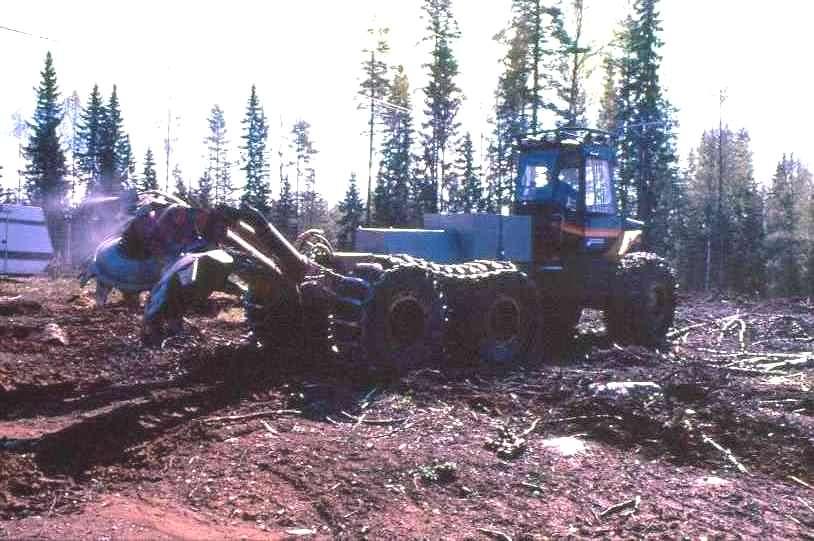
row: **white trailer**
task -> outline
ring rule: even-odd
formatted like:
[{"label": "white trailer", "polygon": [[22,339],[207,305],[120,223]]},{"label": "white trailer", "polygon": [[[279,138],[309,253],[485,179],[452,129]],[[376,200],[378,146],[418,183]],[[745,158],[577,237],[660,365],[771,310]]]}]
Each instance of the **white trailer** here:
[{"label": "white trailer", "polygon": [[53,256],[53,248],[42,208],[33,206],[13,205],[0,205],[0,275],[29,275],[43,273]]}]

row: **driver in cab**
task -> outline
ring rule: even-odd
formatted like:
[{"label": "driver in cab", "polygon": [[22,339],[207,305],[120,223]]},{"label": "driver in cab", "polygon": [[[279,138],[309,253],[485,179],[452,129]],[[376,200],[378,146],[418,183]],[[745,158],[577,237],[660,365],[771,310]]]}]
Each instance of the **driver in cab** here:
[{"label": "driver in cab", "polygon": [[565,209],[570,210],[576,210],[576,205],[578,192],[575,186],[578,186],[579,178],[579,170],[575,168],[560,169],[559,176],[547,175],[547,184],[537,191],[537,198],[542,201],[555,203]]}]

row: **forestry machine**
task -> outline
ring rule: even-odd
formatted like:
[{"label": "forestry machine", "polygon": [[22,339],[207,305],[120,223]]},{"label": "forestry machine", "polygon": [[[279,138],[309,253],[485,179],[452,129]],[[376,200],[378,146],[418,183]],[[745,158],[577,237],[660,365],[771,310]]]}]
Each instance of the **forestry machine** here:
[{"label": "forestry machine", "polygon": [[247,319],[254,337],[264,347],[294,347],[310,354],[336,355],[356,366],[397,372],[433,361],[505,363],[524,361],[540,345],[572,336],[584,306],[604,310],[608,332],[613,342],[659,346],[674,318],[676,280],[665,260],[651,253],[632,251],[641,237],[642,222],[618,215],[613,181],[614,155],[610,134],[590,129],[562,129],[538,133],[521,141],[514,207],[511,215],[477,214],[424,215],[425,229],[358,229],[353,252],[336,252],[320,231],[308,230],[291,243],[272,225],[252,208],[226,209],[226,234],[220,248],[186,255],[164,272],[159,284],[170,284],[169,307],[178,313],[188,301],[204,298],[213,290],[242,291]]}]

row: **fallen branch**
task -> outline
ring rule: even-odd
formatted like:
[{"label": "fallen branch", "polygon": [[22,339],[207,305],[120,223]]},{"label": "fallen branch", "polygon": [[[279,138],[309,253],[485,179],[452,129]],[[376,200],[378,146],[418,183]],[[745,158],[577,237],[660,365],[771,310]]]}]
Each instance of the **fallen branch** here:
[{"label": "fallen branch", "polygon": [[733,319],[724,325],[722,328],[719,339],[719,343],[723,338],[724,334],[736,325],[740,327],[738,331],[738,336],[740,351],[744,351],[746,349],[745,338],[746,328],[747,330],[746,324],[743,320],[738,317]]},{"label": "fallen branch", "polygon": [[213,423],[227,421],[236,421],[247,420],[278,415],[284,415],[288,414],[293,415],[298,415],[302,414],[302,410],[286,409],[279,409],[277,410],[267,410],[250,414],[214,417],[210,417],[202,420],[207,423]]},{"label": "fallen branch", "polygon": [[603,518],[622,511],[628,509],[637,510],[642,498],[638,495],[633,498],[611,506],[599,513],[598,517]]},{"label": "fallen branch", "polygon": [[814,486],[793,475],[789,475],[788,477],[793,481],[801,485],[802,486],[812,490],[814,490]]},{"label": "fallen branch", "polygon": [[694,324],[672,331],[666,335],[667,340],[672,340],[678,338],[692,330],[709,325],[709,322],[703,322]]},{"label": "fallen branch", "polygon": [[615,415],[603,414],[599,414],[595,415],[588,415],[576,416],[554,419],[548,420],[544,422],[547,424],[551,424],[565,422],[580,421],[602,419],[608,419],[623,420],[620,416]]},{"label": "fallen branch", "polygon": [[269,433],[275,436],[279,435],[279,431],[278,433],[269,423],[264,420],[261,420],[261,422]]},{"label": "fallen branch", "polygon": [[535,430],[537,426],[540,421],[540,418],[535,418],[530,427],[521,433],[519,437],[521,438],[525,438]]},{"label": "fallen branch", "polygon": [[346,417],[354,421],[358,424],[378,425],[383,426],[397,424],[407,421],[410,417],[396,418],[374,419],[367,419],[365,415],[359,416],[355,416],[343,411],[339,412]]},{"label": "fallen branch", "polygon": [[502,541],[512,541],[512,539],[509,535],[505,533],[500,531],[483,528],[477,528],[477,531],[486,535],[492,538],[501,540]]},{"label": "fallen branch", "polygon": [[738,470],[745,474],[748,474],[748,470],[746,468],[735,456],[730,450],[725,448],[716,442],[706,434],[702,433],[701,434],[703,442],[707,443],[722,453],[726,459],[736,466]]}]

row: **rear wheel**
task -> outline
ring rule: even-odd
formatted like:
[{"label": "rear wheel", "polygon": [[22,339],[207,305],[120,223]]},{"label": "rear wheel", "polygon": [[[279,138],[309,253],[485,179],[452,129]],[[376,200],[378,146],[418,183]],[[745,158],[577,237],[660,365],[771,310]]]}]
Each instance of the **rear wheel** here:
[{"label": "rear wheel", "polygon": [[619,343],[656,347],[664,343],[666,334],[674,320],[676,283],[673,271],[664,259],[652,253],[639,252],[626,255],[619,263],[614,280],[612,296],[605,314],[606,323],[609,335],[612,340]]},{"label": "rear wheel", "polygon": [[507,272],[490,278],[475,291],[470,318],[470,343],[481,360],[486,363],[495,364],[519,363],[526,362],[538,323],[539,311],[534,284],[523,274],[518,272]]}]

